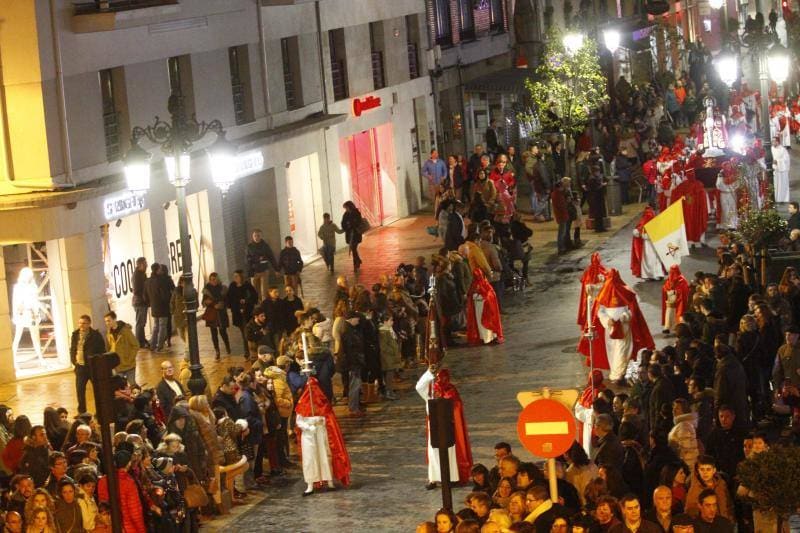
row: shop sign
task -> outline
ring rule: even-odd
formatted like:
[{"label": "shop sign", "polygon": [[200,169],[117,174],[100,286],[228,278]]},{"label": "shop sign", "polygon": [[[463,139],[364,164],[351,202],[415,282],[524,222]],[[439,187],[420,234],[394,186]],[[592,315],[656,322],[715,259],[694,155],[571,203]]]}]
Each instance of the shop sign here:
[{"label": "shop sign", "polygon": [[114,220],[145,209],[145,199],[143,195],[137,194],[130,192],[126,192],[122,194],[106,198],[103,203],[103,209],[106,220]]},{"label": "shop sign", "polygon": [[372,109],[379,107],[381,104],[381,98],[373,96],[368,96],[362,99],[357,98],[353,99],[352,107],[354,116],[360,117],[363,112]]},{"label": "shop sign", "polygon": [[234,178],[238,178],[250,175],[263,170],[265,161],[261,150],[253,150],[255,151],[244,152],[236,156],[236,167],[234,173]]}]

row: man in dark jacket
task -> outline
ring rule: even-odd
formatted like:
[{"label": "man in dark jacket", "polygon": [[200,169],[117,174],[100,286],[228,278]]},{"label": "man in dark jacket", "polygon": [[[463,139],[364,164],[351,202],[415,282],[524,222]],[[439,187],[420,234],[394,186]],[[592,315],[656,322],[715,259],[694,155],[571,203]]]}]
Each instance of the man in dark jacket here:
[{"label": "man in dark jacket", "polygon": [[592,450],[592,458],[596,465],[608,465],[613,466],[616,470],[621,472],[623,467],[625,450],[617,435],[613,433],[613,428],[614,424],[612,416],[607,414],[601,414],[596,416],[594,424],[595,433],[598,435],[598,446]]},{"label": "man in dark jacket", "polygon": [[260,299],[265,299],[268,291],[271,275],[277,267],[277,263],[273,251],[267,242],[263,240],[261,229],[254,229],[252,233],[252,241],[247,245],[246,252],[246,262],[249,276],[251,277],[251,282],[258,293]]},{"label": "man in dark jacket", "polygon": [[229,417],[234,421],[242,417],[237,400],[234,393],[235,379],[229,375],[225,375],[211,403],[212,408],[220,407],[224,409]]},{"label": "man in dark jacket", "polygon": [[342,334],[341,347],[342,354],[349,376],[349,406],[350,414],[355,417],[363,417],[365,414],[360,405],[361,374],[365,364],[364,341],[359,325],[361,319],[361,315],[354,311],[350,311],[346,316],[346,323]]},{"label": "man in dark jacket", "polygon": [[11,494],[5,506],[7,513],[16,512],[21,516],[25,516],[25,506],[28,499],[33,495],[35,488],[34,482],[31,476],[27,474],[16,474],[11,478],[10,483]]},{"label": "man in dark jacket", "polygon": [[464,243],[464,221],[462,216],[458,210],[463,208],[463,204],[459,201],[453,201],[448,203],[446,209],[448,213],[447,226],[444,238],[444,244],[448,251],[456,251],[460,245]]},{"label": "man in dark jacket", "polygon": [[293,239],[290,235],[285,238],[285,247],[281,250],[278,261],[280,270],[283,272],[285,285],[290,286],[296,290],[301,284],[300,274],[304,266],[303,260],[299,251],[293,244]]},{"label": "man in dark jacket", "polygon": [[285,330],[284,324],[281,321],[281,310],[283,303],[280,297],[280,290],[277,288],[271,288],[268,292],[267,298],[262,301],[260,306],[266,317],[266,325],[272,337],[270,343],[266,343],[277,349],[280,345],[280,341]]},{"label": "man in dark jacket", "polygon": [[147,261],[145,257],[139,257],[136,261],[136,267],[133,276],[132,284],[133,288],[132,302],[135,312],[135,334],[141,348],[149,348],[149,344],[146,337],[145,331],[145,327],[147,320],[148,302],[146,290],[147,274]]},{"label": "man in dark jacket", "polygon": [[649,399],[648,416],[651,430],[659,427],[659,420],[662,409],[665,404],[671,410],[672,403],[675,397],[674,388],[671,381],[663,375],[661,366],[652,363],[648,369],[648,377],[653,386]]},{"label": "man in dark jacket", "polygon": [[728,345],[720,344],[714,347],[716,366],[713,388],[715,392],[714,403],[718,411],[723,404],[729,406],[735,414],[735,427],[740,428],[749,428],[749,408],[746,394],[742,391],[747,391],[747,377],[743,365],[733,354],[733,350]]},{"label": "man in dark jacket", "polygon": [[729,476],[735,475],[738,463],[745,459],[743,445],[746,434],[745,430],[735,426],[735,420],[736,416],[733,410],[725,404],[719,407],[718,419],[719,423],[710,433],[705,442],[705,453],[715,458],[718,468]]},{"label": "man in dark jacket", "polygon": [[257,354],[260,346],[268,346],[273,354],[275,351],[275,347],[273,344],[272,332],[268,326],[266,314],[262,307],[258,306],[253,311],[253,315],[245,327],[245,337],[248,343],[248,347],[251,354]]},{"label": "man in dark jacket", "polygon": [[20,473],[24,473],[28,474],[33,478],[34,484],[37,488],[43,487],[50,473],[48,440],[44,426],[38,425],[32,427],[30,434],[26,442],[19,468]]},{"label": "man in dark jacket", "polygon": [[170,333],[168,330],[168,321],[170,314],[170,305],[171,293],[169,285],[165,278],[161,273],[161,269],[166,267],[155,262],[151,267],[151,275],[146,284],[146,290],[153,320],[153,324],[152,335],[150,345],[151,350],[158,352],[163,352],[165,342]]},{"label": "man in dark jacket", "polygon": [[156,387],[156,392],[162,409],[166,418],[168,418],[175,403],[187,397],[187,392],[175,377],[174,364],[170,361],[164,361],[161,363],[162,379]]},{"label": "man in dark jacket", "polygon": [[89,358],[94,355],[106,353],[106,345],[102,335],[95,329],[91,327],[91,318],[87,315],[82,315],[78,321],[78,328],[71,334],[70,357],[76,376],[76,388],[78,403],[78,413],[87,413],[86,398],[86,385],[90,381]]},{"label": "man in dark jacket", "polygon": [[556,518],[569,516],[569,512],[562,505],[551,502],[547,488],[539,484],[535,484],[526,491],[526,510],[527,514],[525,521],[533,524],[536,533],[549,533]]},{"label": "man in dark jacket", "polygon": [[795,201],[791,201],[788,206],[789,218],[787,222],[788,226],[788,231],[790,232],[795,229],[800,229],[800,204]]}]

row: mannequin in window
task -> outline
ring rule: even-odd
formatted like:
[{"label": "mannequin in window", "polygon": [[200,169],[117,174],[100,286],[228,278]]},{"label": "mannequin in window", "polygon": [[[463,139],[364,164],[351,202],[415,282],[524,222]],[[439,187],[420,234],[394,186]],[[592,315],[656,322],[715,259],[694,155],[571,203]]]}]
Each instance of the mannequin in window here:
[{"label": "mannequin in window", "polygon": [[28,327],[32,345],[40,364],[44,363],[41,347],[39,330],[41,305],[39,300],[38,287],[34,278],[34,274],[31,268],[25,267],[19,273],[17,282],[14,286],[12,295],[13,319],[15,330],[12,348],[12,352],[15,356],[15,367],[17,362],[16,357],[24,329]]}]

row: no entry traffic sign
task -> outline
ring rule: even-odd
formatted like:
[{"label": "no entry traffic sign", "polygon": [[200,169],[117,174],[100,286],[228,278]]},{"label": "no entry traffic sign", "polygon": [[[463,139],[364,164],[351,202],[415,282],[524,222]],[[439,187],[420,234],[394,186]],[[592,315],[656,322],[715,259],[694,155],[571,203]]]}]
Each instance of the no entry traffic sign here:
[{"label": "no entry traffic sign", "polygon": [[519,440],[526,449],[537,456],[545,458],[554,458],[560,456],[568,450],[574,441],[576,432],[576,425],[574,417],[571,411],[558,401],[551,399],[539,399],[527,405],[521,412],[518,418],[517,429]]}]

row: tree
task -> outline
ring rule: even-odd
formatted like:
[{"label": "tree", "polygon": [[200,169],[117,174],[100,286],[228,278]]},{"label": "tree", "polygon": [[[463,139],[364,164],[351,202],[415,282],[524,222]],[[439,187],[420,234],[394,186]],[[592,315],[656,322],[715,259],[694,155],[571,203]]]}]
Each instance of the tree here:
[{"label": "tree", "polygon": [[739,464],[737,471],[741,484],[749,490],[754,501],[753,505],[758,510],[775,513],[779,516],[786,517],[797,512],[800,505],[800,448],[793,446],[777,446],[755,455]]},{"label": "tree", "polygon": [[535,80],[526,79],[526,88],[530,94],[532,105],[531,116],[525,118],[529,121],[538,122],[545,131],[558,131],[571,136],[580,134],[584,126],[588,123],[591,113],[602,106],[608,99],[606,80],[601,70],[596,41],[584,38],[582,46],[572,55],[565,49],[561,32],[554,28],[547,32],[545,53],[543,60],[535,72]]}]

